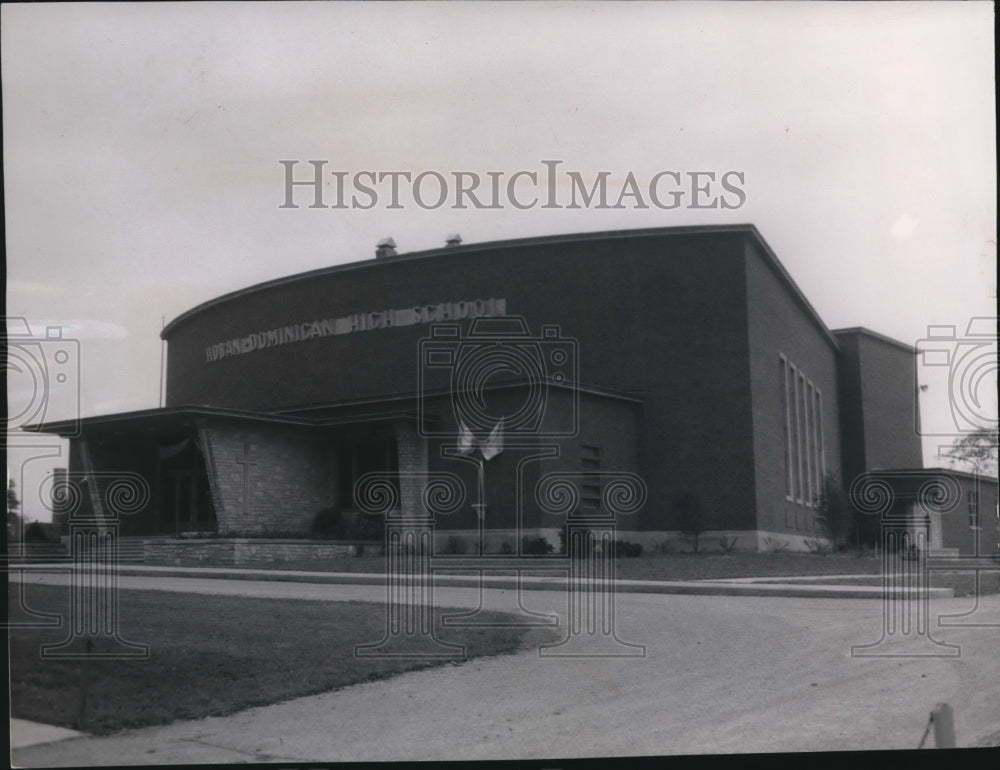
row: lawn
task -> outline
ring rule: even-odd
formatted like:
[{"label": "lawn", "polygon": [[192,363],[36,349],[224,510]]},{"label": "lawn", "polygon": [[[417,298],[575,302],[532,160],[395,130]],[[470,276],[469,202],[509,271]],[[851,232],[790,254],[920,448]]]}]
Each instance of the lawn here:
[{"label": "lawn", "polygon": [[[743,578],[769,578],[835,575],[870,576],[866,579],[853,578],[843,583],[850,585],[881,585],[882,559],[871,554],[859,556],[851,553],[819,554],[778,552],[774,553],[757,553],[647,554],[634,558],[616,558],[616,577],[623,580],[680,581]],[[383,573],[385,568],[384,557],[366,556],[317,561],[283,562],[254,566],[279,570]],[[976,590],[974,572],[933,572],[930,576],[931,586],[953,588],[957,596],[969,595]],[[982,572],[978,590],[983,594],[1000,593],[1000,572]],[[551,573],[526,570],[524,574],[552,575]],[[898,569],[901,562],[894,560],[889,563]],[[460,570],[447,574],[463,574]]]},{"label": "lawn", "polygon": [[[218,715],[391,676],[412,669],[449,664],[445,660],[354,658],[354,645],[381,641],[384,634],[384,605],[356,602],[297,601],[127,590],[120,593],[120,630],[124,639],[149,645],[149,659],[74,661],[40,657],[40,644],[62,642],[67,632],[61,629],[15,629],[10,631],[11,716],[102,734],[122,729]],[[469,629],[443,628],[436,622],[441,641],[466,645],[466,658],[515,652],[551,638],[555,632],[514,628]],[[69,603],[66,587],[34,585],[27,587],[27,604],[32,610],[64,614]],[[8,588],[10,619],[18,620],[16,588]],[[81,688],[87,682],[82,726],[80,722]]]},{"label": "lawn", "polygon": [[[978,583],[974,572],[968,571],[931,571],[929,575],[929,583],[932,588],[952,588],[956,597],[970,596],[976,594],[983,595],[1000,593],[1000,572],[994,571],[984,571],[980,573]],[[883,586],[883,579],[880,575],[849,580],[844,584],[864,586]],[[772,583],[787,583],[792,581],[780,580]]]},{"label": "lawn", "polygon": [[[616,576],[623,579],[660,580],[690,580],[753,577],[775,577],[809,575],[837,575],[842,574],[879,575],[882,568],[881,560],[870,555],[862,557],[846,554],[820,555],[782,552],[766,554],[753,553],[709,554],[644,554],[638,558],[616,558]],[[336,572],[359,572],[382,573],[385,568],[384,557],[364,556],[311,561],[280,562],[264,565],[252,565],[256,568]]]}]

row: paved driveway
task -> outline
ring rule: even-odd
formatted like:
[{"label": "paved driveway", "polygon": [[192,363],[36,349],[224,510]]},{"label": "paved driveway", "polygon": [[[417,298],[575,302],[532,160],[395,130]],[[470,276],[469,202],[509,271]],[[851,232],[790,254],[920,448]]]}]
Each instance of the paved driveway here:
[{"label": "paved driveway", "polygon": [[[184,722],[102,738],[81,738],[14,751],[15,764],[26,766],[297,761],[542,758],[670,754],[916,748],[935,702],[952,704],[959,746],[977,745],[1000,733],[1000,630],[996,626],[934,629],[935,638],[961,646],[959,657],[851,658],[850,645],[876,642],[882,635],[882,603],[874,600],[624,594],[618,597],[619,637],[647,645],[645,658],[540,658],[537,651],[446,666],[218,718]],[[382,590],[374,586],[309,586],[241,581],[123,578],[123,587],[151,587],[146,581],[171,589],[339,600],[381,598]],[[565,595],[535,590],[524,595],[528,609],[565,613]],[[989,596],[968,622],[1000,624],[1000,596]],[[935,599],[931,616],[970,609],[972,599]],[[909,636],[893,641],[886,649],[899,655],[921,651],[920,638]],[[468,590],[442,591],[439,604],[466,606],[473,599]],[[512,595],[491,590],[489,601],[503,605]]]}]

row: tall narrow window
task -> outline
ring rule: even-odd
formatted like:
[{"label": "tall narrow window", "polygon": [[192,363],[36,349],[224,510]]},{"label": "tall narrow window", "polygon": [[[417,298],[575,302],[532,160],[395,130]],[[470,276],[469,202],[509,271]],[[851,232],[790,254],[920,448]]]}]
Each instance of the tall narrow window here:
[{"label": "tall narrow window", "polygon": [[786,500],[794,500],[794,480],[791,423],[791,403],[789,389],[789,380],[790,374],[787,360],[782,354],[779,359],[781,383],[782,405],[784,420],[783,430],[785,463],[786,467]]},{"label": "tall narrow window", "polygon": [[[584,480],[581,486],[581,504],[588,508],[599,508],[601,503],[601,485],[599,479],[595,477]],[[599,446],[586,444],[581,444],[581,461],[582,469],[586,472],[595,474],[600,471],[601,461],[601,451]]]},{"label": "tall narrow window", "polygon": [[818,504],[824,489],[826,474],[823,427],[822,416],[822,400],[819,388],[815,388],[813,401],[814,423],[816,427],[815,436],[814,456],[817,470],[818,486],[817,495],[814,502]]},{"label": "tall narrow window", "polygon": [[792,368],[795,387],[794,391],[795,405],[795,455],[796,483],[795,498],[797,502],[802,503],[804,487],[803,478],[803,436],[804,428],[803,423],[804,419],[801,388],[802,378],[794,364]]},{"label": "tall narrow window", "polygon": [[810,507],[815,506],[819,503],[826,471],[825,460],[822,399],[821,391],[798,367],[783,355],[779,354],[779,369],[782,404],[786,499]]}]

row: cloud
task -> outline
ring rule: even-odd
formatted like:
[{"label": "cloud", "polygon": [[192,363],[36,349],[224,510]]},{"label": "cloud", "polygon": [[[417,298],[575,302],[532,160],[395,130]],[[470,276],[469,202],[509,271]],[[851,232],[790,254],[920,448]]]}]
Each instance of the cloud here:
[{"label": "cloud", "polygon": [[914,232],[919,224],[920,219],[905,213],[897,219],[890,229],[890,233],[894,238],[901,239],[909,238]]},{"label": "cloud", "polygon": [[30,336],[33,341],[43,339],[49,340],[58,338],[78,340],[91,339],[127,339],[131,335],[124,326],[106,321],[86,319],[29,319],[11,316],[6,318],[8,333],[12,338]]}]

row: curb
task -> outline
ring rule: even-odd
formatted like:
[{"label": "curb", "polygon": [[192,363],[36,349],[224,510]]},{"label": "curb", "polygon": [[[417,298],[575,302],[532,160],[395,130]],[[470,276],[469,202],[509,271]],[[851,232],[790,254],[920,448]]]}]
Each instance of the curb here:
[{"label": "curb", "polygon": [[[809,583],[798,583],[748,582],[753,579],[741,578],[737,581],[673,581],[615,580],[617,593],[648,593],[714,596],[758,596],[800,598],[863,599],[954,598],[953,588],[896,588],[887,594],[882,586],[857,586],[838,584],[817,585],[811,578]],[[317,584],[386,585],[385,575],[373,573],[333,573],[297,571],[209,568],[118,566],[117,576],[132,576],[304,583]],[[512,588],[518,585],[525,590],[566,590],[568,580],[564,577],[537,577],[533,576],[511,577],[488,575],[480,576],[434,574],[434,584],[438,587],[455,587]],[[71,565],[49,564],[12,565],[7,569],[44,572],[69,572]]]}]

